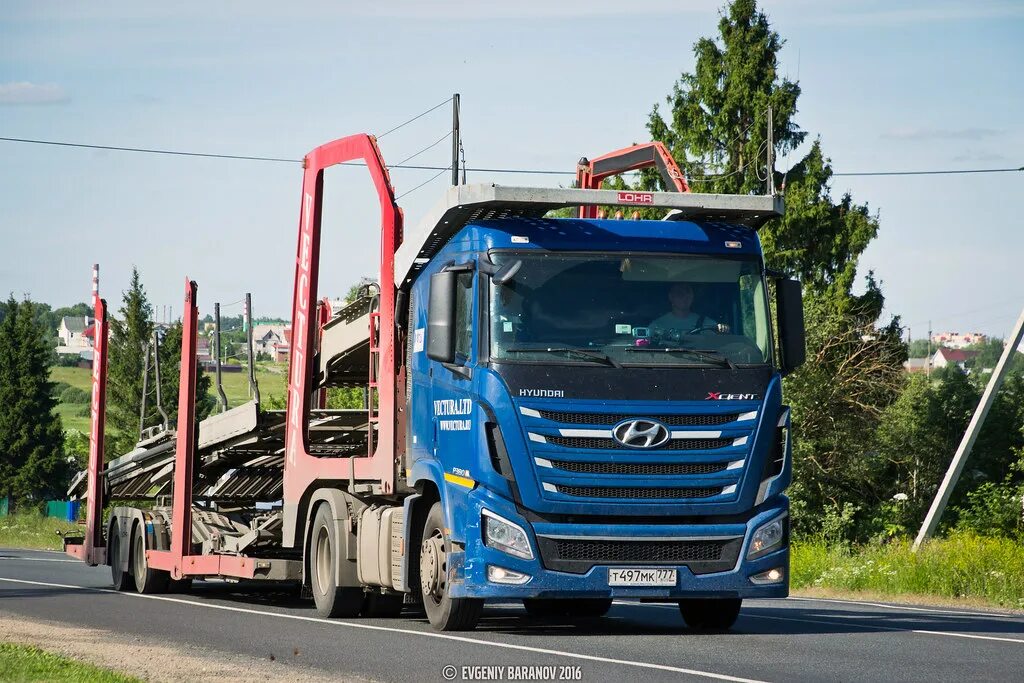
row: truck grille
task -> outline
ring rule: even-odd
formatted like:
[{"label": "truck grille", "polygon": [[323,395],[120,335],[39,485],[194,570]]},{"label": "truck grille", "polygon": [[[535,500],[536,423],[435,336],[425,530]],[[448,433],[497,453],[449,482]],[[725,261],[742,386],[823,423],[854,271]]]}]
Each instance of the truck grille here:
[{"label": "truck grille", "polygon": [[[568,412],[542,410],[538,411],[543,418],[562,423],[596,425],[613,425],[630,418],[638,416],[634,414],[621,414]],[[712,426],[724,424],[735,421],[739,414],[712,415],[644,415],[640,417],[649,417],[657,420],[668,426]]]},{"label": "truck grille", "polygon": [[728,571],[734,567],[739,554],[742,538],[667,540],[564,539],[539,536],[538,541],[542,562],[549,569],[581,574],[587,572],[595,565],[686,565],[693,574],[704,574],[720,571]]},{"label": "truck grille", "polygon": [[557,485],[556,489],[559,493],[576,497],[599,498],[656,499],[681,499],[704,498],[720,495],[723,487],[616,487],[594,486],[575,486]]},{"label": "truck grille", "polygon": [[600,474],[651,475],[679,475],[710,474],[724,471],[729,463],[640,463],[618,462],[577,462],[561,460],[550,460],[554,468],[577,473]]},{"label": "truck grille", "polygon": [[[582,437],[544,436],[547,443],[568,448],[583,449],[626,449],[626,447],[611,438],[597,437]],[[705,439],[684,438],[680,439],[672,439],[656,450],[708,450],[721,448],[731,445],[734,439],[729,438]]]}]

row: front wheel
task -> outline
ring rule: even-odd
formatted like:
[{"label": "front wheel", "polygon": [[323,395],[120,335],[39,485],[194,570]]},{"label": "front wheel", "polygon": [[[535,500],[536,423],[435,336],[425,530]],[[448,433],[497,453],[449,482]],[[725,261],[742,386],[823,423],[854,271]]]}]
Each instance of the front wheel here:
[{"label": "front wheel", "polygon": [[686,624],[691,628],[701,630],[723,631],[730,629],[738,618],[742,602],[740,598],[717,599],[711,598],[695,598],[691,599],[680,600],[679,609]]},{"label": "front wheel", "polygon": [[483,607],[483,600],[472,598],[454,598],[449,595],[448,570],[448,561],[451,551],[451,541],[445,537],[443,513],[441,503],[435,502],[428,513],[423,532],[419,564],[420,584],[424,609],[430,623],[435,629],[443,631],[455,631],[472,630],[480,618]]}]

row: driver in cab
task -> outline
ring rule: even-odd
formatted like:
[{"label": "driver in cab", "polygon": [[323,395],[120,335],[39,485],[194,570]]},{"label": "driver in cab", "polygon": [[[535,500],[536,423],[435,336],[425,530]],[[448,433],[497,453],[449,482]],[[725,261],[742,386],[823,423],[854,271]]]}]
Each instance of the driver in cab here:
[{"label": "driver in cab", "polygon": [[694,297],[694,290],[691,284],[686,282],[676,282],[669,287],[668,294],[668,300],[671,307],[670,311],[652,321],[649,326],[655,335],[662,336],[669,332],[673,332],[678,335],[695,334],[707,329],[714,329],[718,326],[718,322],[701,314],[694,313],[691,309]]}]

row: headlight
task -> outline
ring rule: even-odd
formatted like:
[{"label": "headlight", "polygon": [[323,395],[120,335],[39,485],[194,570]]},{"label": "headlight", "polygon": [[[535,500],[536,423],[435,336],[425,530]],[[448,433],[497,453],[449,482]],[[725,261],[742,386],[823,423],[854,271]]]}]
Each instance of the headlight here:
[{"label": "headlight", "polygon": [[522,527],[484,508],[483,513],[483,537],[485,545],[495,548],[510,555],[524,559],[533,559],[534,557],[526,532]]},{"label": "headlight", "polygon": [[764,555],[782,546],[786,539],[786,526],[788,519],[788,515],[782,515],[760,526],[753,534],[747,555],[747,559],[753,559]]}]

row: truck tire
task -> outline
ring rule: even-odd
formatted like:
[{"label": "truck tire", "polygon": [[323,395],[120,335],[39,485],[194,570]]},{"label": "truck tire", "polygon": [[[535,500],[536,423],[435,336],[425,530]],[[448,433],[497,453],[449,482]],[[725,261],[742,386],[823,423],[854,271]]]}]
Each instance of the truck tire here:
[{"label": "truck tire", "polygon": [[314,520],[308,556],[310,560],[311,589],[318,613],[323,617],[332,618],[357,616],[362,608],[364,597],[362,587],[343,587],[337,585],[338,540],[336,536],[335,523],[328,504],[321,504],[317,510]]},{"label": "truck tire", "polygon": [[689,627],[697,630],[722,631],[730,629],[738,617],[742,602],[741,598],[727,598],[723,599],[707,598],[684,599],[679,601],[679,608],[684,620]]},{"label": "truck tire", "polygon": [[433,504],[427,516],[422,537],[419,561],[420,587],[422,594],[423,606],[430,623],[435,629],[443,631],[462,631],[474,629],[482,613],[484,600],[474,598],[453,598],[449,596],[447,576],[448,568],[448,558],[451,552],[451,543],[444,533],[445,528],[441,503],[438,501]]},{"label": "truck tire", "polygon": [[117,591],[128,591],[132,585],[132,577],[130,571],[126,571],[122,569],[121,560],[121,547],[122,541],[118,522],[115,520],[110,527],[108,542],[108,553],[107,560],[110,565],[113,587]]},{"label": "truck tire", "polygon": [[399,616],[402,610],[404,601],[404,594],[383,594],[374,589],[367,593],[362,606],[361,615],[365,617],[388,618],[395,618]]},{"label": "truck tire", "polygon": [[611,598],[545,599],[532,598],[523,600],[524,607],[530,616],[541,617],[561,617],[594,618],[604,616],[610,609],[612,602]]},{"label": "truck tire", "polygon": [[139,594],[154,594],[167,592],[170,581],[170,572],[149,568],[146,556],[145,530],[142,524],[135,524],[133,535],[131,559],[133,570],[135,588]]}]

